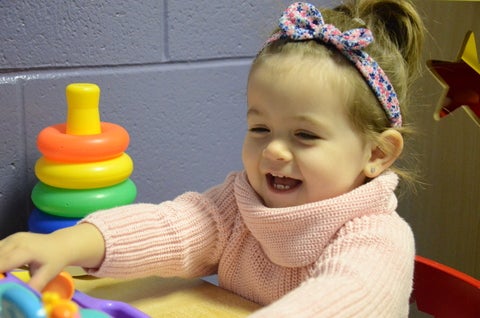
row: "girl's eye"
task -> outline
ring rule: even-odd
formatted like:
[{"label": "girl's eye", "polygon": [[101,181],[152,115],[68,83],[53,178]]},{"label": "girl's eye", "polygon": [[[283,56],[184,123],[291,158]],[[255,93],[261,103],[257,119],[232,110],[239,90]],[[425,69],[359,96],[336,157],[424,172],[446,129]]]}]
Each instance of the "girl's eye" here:
[{"label": "girl's eye", "polygon": [[312,133],[306,132],[297,132],[295,135],[301,139],[306,140],[315,140],[320,139],[320,137]]},{"label": "girl's eye", "polygon": [[252,127],[254,128],[250,128],[249,130],[251,133],[260,134],[268,133],[269,131],[270,130],[264,127]]}]

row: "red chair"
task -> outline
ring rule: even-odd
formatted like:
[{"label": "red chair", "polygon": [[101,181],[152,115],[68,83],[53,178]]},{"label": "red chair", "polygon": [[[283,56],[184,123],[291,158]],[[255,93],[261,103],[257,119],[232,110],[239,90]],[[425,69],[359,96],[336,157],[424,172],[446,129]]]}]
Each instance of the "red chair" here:
[{"label": "red chair", "polygon": [[459,271],[429,259],[416,255],[415,263],[413,291],[410,300],[411,303],[416,303],[418,311],[429,314],[436,318],[480,318],[480,281]]}]

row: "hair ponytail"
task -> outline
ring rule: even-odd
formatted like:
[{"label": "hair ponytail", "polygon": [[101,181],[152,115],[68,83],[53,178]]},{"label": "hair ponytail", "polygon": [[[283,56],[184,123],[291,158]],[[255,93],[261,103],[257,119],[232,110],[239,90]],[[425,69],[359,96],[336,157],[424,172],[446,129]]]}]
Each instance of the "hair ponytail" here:
[{"label": "hair ponytail", "polygon": [[421,69],[421,57],[424,39],[424,25],[422,20],[412,3],[406,0],[366,0],[362,1],[358,1],[358,13],[361,18],[369,22],[366,24],[373,29],[374,34],[377,33],[381,37],[386,37],[381,41],[386,41],[388,39],[395,44],[403,57],[409,69],[409,78],[416,77]]},{"label": "hair ponytail", "polygon": [[[395,48],[399,51],[406,67],[408,81],[410,82],[418,76],[421,69],[421,57],[424,39],[424,23],[410,0],[356,0],[345,4],[336,8],[336,10],[341,11],[353,19],[357,18],[365,22],[365,27],[369,28],[374,34],[376,42],[376,46],[390,47],[389,43],[393,44]],[[373,57],[380,60],[385,60],[384,56],[376,56],[373,53]]]}]

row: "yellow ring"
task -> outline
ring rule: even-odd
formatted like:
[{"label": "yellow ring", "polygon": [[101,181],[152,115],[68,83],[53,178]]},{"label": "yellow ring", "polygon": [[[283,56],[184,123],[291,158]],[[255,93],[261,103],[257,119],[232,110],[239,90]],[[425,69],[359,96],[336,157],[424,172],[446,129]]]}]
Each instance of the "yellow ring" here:
[{"label": "yellow ring", "polygon": [[69,189],[87,189],[105,187],[117,184],[127,179],[133,171],[133,162],[129,155],[124,153],[119,156],[109,160],[85,163],[67,163],[57,162],[49,160],[44,157],[40,157],[37,161],[35,167],[35,174],[39,180],[48,185],[55,187]]}]

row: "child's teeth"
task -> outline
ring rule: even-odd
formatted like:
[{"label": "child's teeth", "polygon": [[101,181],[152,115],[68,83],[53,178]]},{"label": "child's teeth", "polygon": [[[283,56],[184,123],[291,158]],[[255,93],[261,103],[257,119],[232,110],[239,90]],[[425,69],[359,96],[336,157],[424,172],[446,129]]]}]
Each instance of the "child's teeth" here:
[{"label": "child's teeth", "polygon": [[274,188],[280,190],[286,190],[290,189],[290,186],[286,185],[276,184],[274,184]]}]

